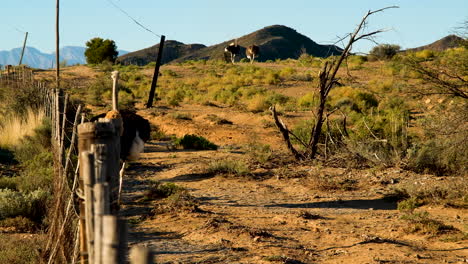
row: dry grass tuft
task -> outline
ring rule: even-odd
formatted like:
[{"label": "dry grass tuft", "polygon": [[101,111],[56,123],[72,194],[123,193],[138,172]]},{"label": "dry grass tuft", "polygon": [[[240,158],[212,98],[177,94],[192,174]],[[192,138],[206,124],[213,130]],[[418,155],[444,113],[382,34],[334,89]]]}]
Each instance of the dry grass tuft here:
[{"label": "dry grass tuft", "polygon": [[45,113],[42,109],[37,111],[32,110],[34,109],[29,108],[26,112],[25,116],[23,117],[16,115],[7,116],[0,119],[0,148],[11,148],[17,145],[22,138],[29,135],[33,135],[34,129],[41,125],[43,120],[45,117]]}]

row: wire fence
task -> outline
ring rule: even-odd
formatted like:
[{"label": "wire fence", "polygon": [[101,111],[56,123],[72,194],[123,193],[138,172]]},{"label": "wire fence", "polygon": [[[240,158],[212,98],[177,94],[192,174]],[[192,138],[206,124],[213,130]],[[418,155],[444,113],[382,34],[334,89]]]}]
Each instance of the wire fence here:
[{"label": "wire fence", "polygon": [[[118,218],[121,178],[119,174],[120,166],[120,135],[122,120],[100,120],[96,123],[86,122],[81,103],[77,104],[64,90],[51,87],[51,83],[34,81],[34,71],[26,67],[8,67],[0,71],[0,84],[11,89],[15,89],[28,96],[32,96],[51,122],[51,143],[54,162],[54,173],[52,191],[52,199],[47,214],[48,223],[47,234],[47,240],[43,253],[43,260],[48,263],[93,263],[97,264],[126,263],[128,258],[127,226],[124,220]],[[135,248],[136,256],[142,262],[137,263],[151,263],[151,253],[146,249]]]}]

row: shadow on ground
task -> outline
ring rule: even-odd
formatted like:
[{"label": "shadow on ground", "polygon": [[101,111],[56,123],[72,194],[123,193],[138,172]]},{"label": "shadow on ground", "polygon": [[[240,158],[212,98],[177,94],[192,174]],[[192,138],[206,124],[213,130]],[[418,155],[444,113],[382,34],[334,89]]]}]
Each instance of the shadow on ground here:
[{"label": "shadow on ground", "polygon": [[295,208],[338,208],[361,209],[389,210],[397,210],[397,202],[389,202],[381,198],[379,199],[372,199],[370,200],[366,199],[350,200],[328,201],[321,202],[303,203],[294,204],[294,203],[277,204],[273,204],[265,205],[265,207],[272,207]]},{"label": "shadow on ground", "polygon": [[191,174],[186,174],[173,177],[173,178],[162,180],[160,181],[169,182],[190,182],[201,181],[203,180],[212,178],[216,176],[215,174],[209,173],[189,173]]}]

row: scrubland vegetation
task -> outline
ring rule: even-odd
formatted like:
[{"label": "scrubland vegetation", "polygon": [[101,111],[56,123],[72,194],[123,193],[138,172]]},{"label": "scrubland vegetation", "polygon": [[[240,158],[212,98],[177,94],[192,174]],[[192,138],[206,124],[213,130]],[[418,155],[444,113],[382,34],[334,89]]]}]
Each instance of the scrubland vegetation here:
[{"label": "scrubland vegetation", "polygon": [[[409,222],[408,232],[436,235],[444,234],[444,240],[465,240],[467,230],[460,231],[435,220],[426,212],[414,211],[420,206],[434,204],[466,209],[468,202],[468,184],[466,180],[468,157],[468,130],[467,83],[468,51],[463,47],[437,52],[426,50],[410,53],[399,53],[397,47],[390,45],[391,52],[377,50],[370,56],[350,56],[339,73],[339,85],[332,89],[326,108],[326,118],[319,147],[319,158],[309,164],[356,169],[380,169],[394,167],[419,173],[454,177],[447,185],[418,188],[408,185],[386,194],[387,198],[398,202],[398,208],[402,213],[401,219]],[[219,61],[188,61],[163,67],[156,92],[159,105],[175,109],[184,104],[229,108],[270,118],[268,110],[273,104],[284,119],[301,112],[301,118],[291,120],[290,128],[294,135],[293,142],[299,149],[304,142],[309,142],[314,118],[313,111],[318,105],[317,86],[319,69],[325,61],[335,58],[317,58],[304,54],[297,60],[280,60],[272,62],[250,64],[241,62],[234,65]],[[0,229],[16,232],[31,232],[40,233],[47,228],[47,209],[52,184],[53,158],[50,152],[50,125],[39,104],[28,89],[14,93],[7,87],[0,87],[1,112],[0,123]],[[79,87],[68,84],[71,96],[85,102],[89,111],[97,112],[108,108],[111,95],[109,71],[119,70],[121,82],[119,97],[122,108],[135,109],[140,102],[145,102],[154,64],[142,67],[101,64],[90,66],[97,77],[88,79]],[[267,164],[273,159],[283,159],[293,163],[285,152],[281,152],[282,146],[272,146],[260,139],[247,147],[245,158],[237,160],[212,160],[204,172],[208,174],[241,177],[251,174],[258,164]],[[159,204],[155,210],[169,210],[175,206],[194,208],[198,206],[187,190],[175,185],[157,183],[145,195],[147,200],[170,198],[165,204]],[[171,139],[175,148],[213,150],[220,147],[201,135],[170,136],[156,129],[152,133],[153,139]],[[351,179],[335,179],[320,176],[316,178],[316,188],[323,191],[354,190],[360,187]],[[13,262],[22,255],[24,259],[35,259],[38,255],[33,246],[27,248],[22,244],[15,249],[0,249],[11,253],[0,256],[0,262]],[[18,241],[10,243],[13,238],[1,235],[1,247],[14,246]],[[217,124],[229,124],[229,120],[212,115],[206,118]],[[173,114],[172,119],[193,122],[192,116],[185,114]],[[42,241],[39,235],[34,246],[40,246]],[[274,127],[272,123],[265,122],[265,127]]]},{"label": "scrubland vegetation", "polygon": [[[329,159],[337,158],[347,160],[362,158],[367,166],[399,166],[416,171],[440,174],[466,173],[467,147],[462,143],[466,136],[466,80],[467,51],[463,47],[440,52],[425,50],[412,53],[397,53],[399,48],[394,45],[389,45],[367,56],[351,56],[343,67],[340,79],[340,85],[332,90],[326,106],[327,121],[323,129],[321,155]],[[297,60],[288,60],[252,65],[245,63],[233,65],[218,61],[188,61],[162,69],[157,92],[159,103],[173,108],[183,104],[217,105],[267,115],[270,106],[275,105],[280,113],[286,114],[301,111],[311,111],[318,105],[317,86],[317,73],[326,59],[303,55]],[[120,70],[123,83],[120,95],[123,105],[132,108],[134,103],[144,101],[150,82],[152,64],[145,67],[130,66],[98,67],[103,73],[115,69]],[[104,76],[92,81],[84,96],[92,105],[103,106],[110,98],[110,79]],[[307,118],[295,124],[292,130],[297,137],[294,143],[308,142],[314,117]],[[301,91],[295,94],[284,92],[290,86],[297,86]],[[180,115],[174,118],[191,119]],[[445,74],[437,74],[437,70],[443,70]]]},{"label": "scrubland vegetation", "polygon": [[[24,87],[20,89],[6,86],[0,88],[0,97],[2,102],[0,122],[0,224],[2,244],[0,262],[5,263],[37,263],[44,240],[41,234],[48,226],[47,211],[51,196],[53,172],[53,158],[50,149],[50,126],[43,109],[32,87]],[[29,233],[38,234],[31,238],[7,234],[12,233]]]}]

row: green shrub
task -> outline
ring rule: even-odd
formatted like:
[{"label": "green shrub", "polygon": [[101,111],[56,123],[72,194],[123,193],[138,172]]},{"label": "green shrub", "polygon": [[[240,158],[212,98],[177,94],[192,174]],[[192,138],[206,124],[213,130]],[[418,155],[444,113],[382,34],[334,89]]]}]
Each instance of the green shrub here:
[{"label": "green shrub", "polygon": [[212,174],[230,174],[238,176],[243,176],[249,174],[250,172],[246,163],[240,160],[229,160],[226,159],[222,160],[218,160],[211,162],[207,170],[207,173]]},{"label": "green shrub", "polygon": [[270,106],[273,105],[283,105],[289,102],[291,99],[290,97],[277,93],[268,93],[266,97],[267,104]]},{"label": "green shrub", "polygon": [[29,109],[36,111],[44,107],[44,100],[43,96],[44,93],[39,86],[31,84],[22,85],[13,87],[5,86],[0,87],[0,100],[2,103],[2,107],[5,107],[10,113],[14,113],[20,117],[24,117]]},{"label": "green shrub", "polygon": [[14,190],[18,190],[17,186],[18,186],[19,177],[0,177],[0,189],[7,189]]},{"label": "green shrub", "polygon": [[104,96],[103,96],[107,91],[107,94],[110,94],[112,87],[112,82],[111,78],[108,77],[103,75],[95,79],[94,80],[89,86],[86,90],[86,98],[88,103],[92,105],[99,106],[104,106],[107,104],[104,100]]},{"label": "green shrub", "polygon": [[46,207],[49,194],[42,190],[38,190],[28,193],[24,193],[15,191],[8,189],[0,189],[0,219],[22,216],[26,217],[34,221],[39,222],[42,220],[45,215]]},{"label": "green shrub", "polygon": [[426,60],[433,58],[435,55],[434,51],[430,50],[421,50],[423,51],[419,51],[415,53],[415,56],[418,58]]},{"label": "green shrub", "polygon": [[23,169],[20,174],[21,181],[20,179],[17,183],[17,186],[19,190],[26,192],[38,190],[38,189],[49,190],[52,188],[53,170],[53,153],[44,151],[36,155],[30,160],[23,163]]},{"label": "green shrub", "polygon": [[408,168],[420,172],[433,173],[438,175],[449,174],[456,174],[460,175],[465,174],[468,170],[468,149],[466,146],[466,139],[468,136],[468,131],[466,128],[466,122],[468,115],[466,104],[463,103],[453,108],[443,109],[439,109],[433,114],[427,115],[421,120],[424,136],[418,143],[413,145],[409,152],[409,159]]},{"label": "green shrub", "polygon": [[0,227],[5,228],[12,228],[14,232],[19,233],[34,232],[37,228],[37,224],[25,217],[21,216],[16,216],[18,217],[3,219],[5,220],[0,220]]},{"label": "green shrub", "polygon": [[401,219],[408,221],[409,225],[405,230],[412,233],[420,233],[433,236],[459,231],[452,226],[448,225],[436,220],[430,218],[429,213],[425,212],[419,212],[415,213],[409,214],[401,216]]},{"label": "green shrub", "polygon": [[299,144],[303,149],[305,147],[301,145],[299,141],[303,141],[302,142],[307,144],[309,142],[311,135],[312,127],[314,126],[315,120],[302,120],[295,125],[292,130],[293,134],[299,138],[300,139],[298,140],[296,137],[291,137],[291,141],[295,144]]},{"label": "green shrub", "polygon": [[377,99],[373,94],[362,92],[358,92],[357,94],[357,98],[358,102],[357,103],[362,111],[366,111],[371,108],[376,107],[380,104],[379,103]]},{"label": "green shrub", "polygon": [[175,113],[171,113],[170,116],[171,118],[181,120],[192,120],[192,118],[191,114],[188,113],[174,112]]},{"label": "green shrub", "polygon": [[248,110],[255,113],[262,112],[266,110],[270,107],[270,105],[264,95],[258,94],[248,101],[247,106],[247,110]]},{"label": "green shrub", "polygon": [[370,52],[370,56],[379,59],[390,59],[398,53],[400,49],[400,46],[398,45],[386,44],[380,44],[382,45],[375,46]]},{"label": "green shrub", "polygon": [[204,137],[191,134],[192,135],[186,135],[181,138],[178,138],[175,143],[177,145],[181,146],[185,149],[206,150],[217,150],[218,146],[204,138]]},{"label": "green shrub", "polygon": [[297,102],[298,106],[304,109],[310,109],[317,106],[319,102],[319,100],[318,96],[314,93],[310,92],[299,98]]},{"label": "green shrub", "polygon": [[148,201],[149,200],[161,199],[166,198],[178,192],[185,190],[184,188],[176,185],[177,184],[171,183],[166,183],[156,182],[145,192],[144,196],[144,200]]},{"label": "green shrub", "polygon": [[272,151],[270,147],[270,145],[257,143],[256,144],[255,142],[248,145],[248,154],[250,158],[260,163],[264,163],[268,161],[272,156]]},{"label": "green shrub", "polygon": [[419,200],[419,199],[415,197],[412,197],[405,200],[398,202],[398,203],[397,207],[399,211],[408,212],[412,212],[417,208],[421,206],[422,204]]}]

